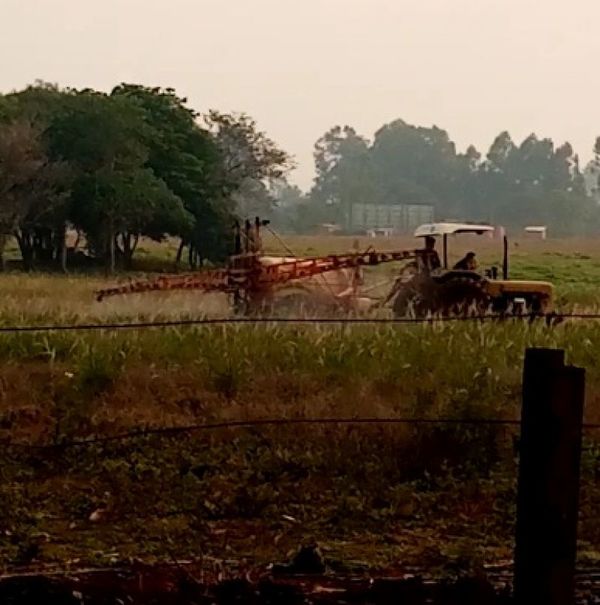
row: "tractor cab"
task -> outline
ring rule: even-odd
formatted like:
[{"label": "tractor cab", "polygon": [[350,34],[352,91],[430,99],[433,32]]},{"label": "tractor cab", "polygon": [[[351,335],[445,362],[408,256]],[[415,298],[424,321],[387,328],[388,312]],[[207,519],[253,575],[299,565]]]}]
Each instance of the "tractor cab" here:
[{"label": "tractor cab", "polygon": [[[481,274],[476,271],[475,268],[466,267],[456,268],[450,267],[448,261],[448,236],[460,234],[475,234],[479,235],[488,234],[492,234],[495,230],[493,226],[482,224],[458,223],[443,222],[439,223],[424,224],[418,227],[414,233],[415,237],[424,239],[431,238],[436,239],[441,237],[442,243],[442,254],[439,270],[433,272],[432,277],[437,281],[446,279],[451,275],[457,275],[470,276],[474,279],[480,278]],[[508,248],[506,236],[504,240],[503,271],[503,279],[507,279],[508,267]],[[498,270],[495,266],[485,272],[486,277],[494,279],[498,278]],[[428,253],[427,246],[420,252],[426,256]]]},{"label": "tractor cab", "polygon": [[[483,224],[441,222],[421,225],[414,232],[415,237],[424,239],[425,246],[415,251],[417,260],[400,275],[388,299],[395,297],[393,307],[396,315],[402,315],[410,305],[417,314],[440,311],[445,313],[458,307],[475,306],[480,309],[490,309],[495,312],[519,312],[524,308],[538,313],[548,311],[552,309],[553,287],[549,282],[523,280],[510,280],[508,276],[508,240],[503,236],[503,253],[501,274],[496,266],[481,272],[467,262],[458,267],[448,265],[448,237],[461,234],[491,235],[495,230],[494,226]],[[435,241],[441,238],[442,252],[441,259],[435,249]]]}]

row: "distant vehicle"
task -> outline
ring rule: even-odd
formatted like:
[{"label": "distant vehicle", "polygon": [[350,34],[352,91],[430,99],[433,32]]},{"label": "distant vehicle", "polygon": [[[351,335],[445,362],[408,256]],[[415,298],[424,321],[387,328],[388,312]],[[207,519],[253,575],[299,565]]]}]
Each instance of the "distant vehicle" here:
[{"label": "distant vehicle", "polygon": [[319,225],[317,229],[318,234],[323,235],[329,235],[338,233],[338,234],[342,231],[342,227],[340,225],[333,223],[325,223]]},{"label": "distant vehicle", "polygon": [[395,233],[397,231],[393,228],[385,227],[380,228],[373,228],[366,231],[367,236],[372,238],[381,237],[392,237]]}]

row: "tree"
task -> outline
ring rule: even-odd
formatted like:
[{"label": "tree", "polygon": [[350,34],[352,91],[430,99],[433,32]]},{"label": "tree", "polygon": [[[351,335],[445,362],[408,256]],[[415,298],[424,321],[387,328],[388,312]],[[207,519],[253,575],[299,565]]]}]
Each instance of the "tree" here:
[{"label": "tree", "polygon": [[157,175],[147,166],[148,154],[146,143],[152,135],[143,110],[125,97],[110,96],[86,90],[68,94],[61,110],[54,116],[48,131],[48,140],[51,153],[67,161],[75,168],[76,177],[71,196],[69,215],[75,226],[85,232],[89,245],[97,255],[103,258],[108,269],[114,271],[118,257],[123,258],[126,265],[130,265],[137,241],[141,235],[147,235],[151,227],[153,237],[161,237],[157,232],[158,215],[163,217],[170,212],[183,222],[187,221],[181,201]]},{"label": "tree", "polygon": [[[404,177],[425,185],[428,180],[432,182],[437,178],[444,176],[456,156],[455,146],[445,131],[435,126],[431,128],[417,127],[408,124],[402,120],[397,120],[384,126],[376,133],[373,148],[374,156],[381,156],[381,163],[393,168],[399,168]],[[442,168],[441,175],[436,169]]]},{"label": "tree", "polygon": [[596,138],[593,150],[594,155],[592,159],[585,168],[583,176],[584,178],[584,185],[588,194],[594,198],[600,204],[600,136]]},{"label": "tree", "polygon": [[[211,110],[204,120],[218,148],[220,161],[216,177],[217,184],[212,205],[205,209],[204,221],[206,225],[232,224],[234,216],[251,210],[268,213],[273,205],[273,199],[269,193],[269,187],[273,182],[283,178],[292,167],[293,163],[289,155],[278,147],[267,135],[258,129],[255,121],[245,114],[226,114]],[[208,249],[217,249],[225,253],[223,238],[208,237],[205,228],[204,241],[197,241],[197,246],[203,250],[202,244],[208,245]]]},{"label": "tree", "polygon": [[511,157],[516,148],[516,147],[510,135],[507,131],[503,131],[494,140],[487,154],[487,166],[493,171],[505,171]]},{"label": "tree", "polygon": [[131,262],[141,234],[160,239],[169,220],[173,220],[173,213],[180,212],[184,215],[180,220],[186,220],[185,212],[179,198],[173,194],[163,181],[159,179],[147,168],[120,170],[107,168],[98,170],[81,176],[73,190],[73,221],[88,235],[92,248],[100,250],[100,254],[107,260],[110,269],[114,270],[118,258],[122,258],[125,268],[131,268]]},{"label": "tree", "polygon": [[128,202],[118,196],[123,192],[128,172],[142,170],[146,157],[146,152],[139,135],[146,127],[143,120],[143,114],[130,104],[90,90],[64,94],[63,105],[53,118],[47,132],[49,151],[53,156],[68,162],[75,169],[75,180],[70,201],[69,215],[76,227],[84,230],[90,246],[105,262],[107,269],[114,271],[116,262],[116,251],[115,244],[121,212]]},{"label": "tree", "polygon": [[63,164],[50,161],[45,153],[39,131],[26,121],[17,121],[0,126],[0,234],[3,235],[0,250],[0,264],[3,264],[3,251],[7,235],[14,235],[17,239],[22,254],[26,269],[32,268],[34,259],[33,235],[30,226],[40,220],[51,215],[55,209],[64,202],[69,173]]},{"label": "tree", "polygon": [[[356,202],[374,202],[382,204],[432,204],[438,217],[466,220],[499,222],[508,226],[520,226],[536,218],[565,233],[586,230],[588,225],[595,225],[595,211],[591,210],[577,156],[568,142],[556,147],[552,140],[531,134],[517,146],[506,130],[496,137],[484,159],[474,146],[469,146],[464,153],[458,153],[447,132],[435,126],[429,128],[410,125],[402,120],[396,120],[379,128],[371,145],[350,127],[334,127],[318,140],[315,147],[316,180],[310,196],[315,208],[333,208],[335,219],[351,226],[351,207]],[[600,158],[600,138],[596,149]]]},{"label": "tree", "polygon": [[463,157],[467,165],[470,172],[474,173],[478,171],[480,167],[481,158],[482,156],[480,152],[476,149],[474,145],[469,145]]},{"label": "tree", "polygon": [[205,117],[205,121],[214,137],[221,154],[223,172],[222,177],[222,184],[227,192],[236,191],[243,182],[249,179],[265,183],[278,179],[283,178],[292,166],[292,162],[290,156],[276,145],[265,133],[258,130],[255,121],[246,114],[227,114],[212,110]]},{"label": "tree", "polygon": [[316,143],[314,152],[315,164],[317,174],[311,196],[314,201],[330,207],[330,219],[343,224],[347,227],[352,226],[352,208],[355,203],[368,203],[374,201],[377,195],[374,179],[374,173],[370,155],[369,142],[349,126],[336,126],[323,135]]},{"label": "tree", "polygon": [[0,95],[0,123],[7,123],[12,121],[16,118],[15,104],[14,100],[8,96]]},{"label": "tree", "polygon": [[271,181],[283,175],[290,167],[290,157],[256,127],[256,123],[245,114],[233,115],[211,111],[204,119],[204,128],[198,120],[198,114],[188,107],[186,99],[178,97],[172,89],[149,88],[137,85],[123,84],[112,91],[111,97],[127,99],[144,112],[147,129],[142,139],[148,153],[146,164],[182,201],[185,212],[173,211],[169,213],[170,220],[152,221],[155,230],[162,224],[169,228],[169,234],[182,237],[177,259],[181,259],[184,246],[188,247],[188,259],[191,266],[195,266],[203,260],[220,261],[227,255],[230,229],[238,212],[265,212],[273,205],[268,186]]},{"label": "tree", "polygon": [[433,204],[438,212],[449,215],[461,200],[461,170],[467,175],[467,163],[458,157],[455,145],[448,136],[447,132],[435,126],[429,128],[412,126],[401,120],[397,120],[380,128],[376,134],[372,149],[373,162],[376,167],[376,179],[384,188],[382,199],[383,203],[410,204]]},{"label": "tree", "polygon": [[28,124],[37,132],[43,152],[54,167],[54,171],[59,170],[62,183],[60,198],[55,197],[46,199],[44,210],[34,214],[30,214],[21,222],[15,235],[18,241],[26,268],[31,268],[35,262],[42,261],[46,263],[60,261],[62,268],[66,270],[66,251],[65,238],[68,192],[71,175],[70,166],[49,154],[46,136],[47,127],[50,123],[53,112],[59,107],[64,95],[57,86],[41,82],[22,91],[5,96],[0,108],[0,119],[6,122],[20,122]]},{"label": "tree", "polygon": [[482,173],[482,197],[488,207],[493,208],[492,217],[508,225],[521,226],[530,222],[539,222],[551,226],[556,233],[568,234],[588,232],[590,227],[596,224],[593,210],[586,195],[583,178],[580,172],[578,158],[570,144],[566,143],[555,148],[553,141],[549,139],[540,139],[534,134],[529,135],[519,146],[514,144],[508,133],[504,132],[497,137],[491,148]]},{"label": "tree", "polygon": [[301,233],[310,231],[319,224],[324,222],[319,212],[324,206],[316,204],[309,196],[305,196],[299,187],[291,184],[285,179],[275,181],[272,185],[270,193],[274,201],[274,207],[268,217],[271,221],[274,229],[284,232]]},{"label": "tree", "polygon": [[270,216],[275,208],[276,200],[273,196],[270,186],[260,181],[248,178],[243,180],[237,189],[232,193],[231,198],[237,214],[242,217],[260,216],[265,217]]},{"label": "tree", "polygon": [[[214,203],[218,185],[217,180],[220,158],[219,151],[209,132],[197,123],[198,114],[187,106],[187,99],[178,97],[173,89],[150,88],[131,84],[122,84],[112,91],[112,96],[128,99],[143,111],[148,128],[144,139],[148,154],[146,165],[165,182],[171,191],[181,199],[184,210],[171,213],[161,221],[153,221],[151,231],[161,231],[158,225],[165,225],[167,234],[179,236],[181,240],[177,261],[181,258],[184,246],[188,244],[190,264],[194,265],[195,247],[203,230],[202,217],[206,215],[206,209]],[[216,259],[219,255],[210,250],[206,250],[207,257]],[[225,225],[220,224],[218,228],[224,235]]]},{"label": "tree", "polygon": [[188,244],[190,264],[195,265],[203,259],[222,260],[227,250],[228,234],[236,212],[267,209],[273,204],[269,186],[271,179],[281,176],[290,166],[289,157],[261,132],[248,116],[210,113],[203,126],[198,120],[199,116],[171,89],[151,88],[130,84],[118,85],[109,95],[91,90],[61,89],[55,85],[39,82],[22,91],[0,98],[0,125],[18,120],[32,124],[39,140],[38,150],[53,166],[68,166],[72,181],[61,192],[61,204],[45,204],[43,213],[30,211],[18,221],[23,254],[56,261],[59,248],[64,254],[66,226],[72,226],[85,235],[88,249],[112,270],[119,259],[129,266],[140,237],[145,236],[159,241],[169,236],[181,237],[180,257],[184,245]]}]

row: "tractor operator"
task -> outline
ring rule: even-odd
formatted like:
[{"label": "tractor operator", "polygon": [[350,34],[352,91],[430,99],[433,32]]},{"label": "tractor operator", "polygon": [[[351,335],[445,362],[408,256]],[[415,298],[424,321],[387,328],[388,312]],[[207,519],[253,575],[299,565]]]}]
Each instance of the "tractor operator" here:
[{"label": "tractor operator", "polygon": [[438,254],[435,248],[436,239],[431,236],[425,236],[425,248],[423,249],[417,250],[417,258],[423,264],[423,269],[426,273],[430,273],[435,270],[441,268],[441,262]]},{"label": "tractor operator", "polygon": [[474,252],[468,252],[462,259],[455,264],[453,268],[454,270],[475,271],[478,265],[475,256],[476,256]]}]

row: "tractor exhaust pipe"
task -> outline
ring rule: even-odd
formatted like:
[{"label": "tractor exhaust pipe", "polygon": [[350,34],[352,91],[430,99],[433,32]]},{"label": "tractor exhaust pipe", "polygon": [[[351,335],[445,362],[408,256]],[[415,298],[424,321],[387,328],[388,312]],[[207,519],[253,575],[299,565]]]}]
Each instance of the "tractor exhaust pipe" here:
[{"label": "tractor exhaust pipe", "polygon": [[246,254],[252,252],[251,248],[252,248],[251,242],[252,236],[252,227],[250,221],[246,219],[244,227],[244,237],[245,241],[244,250]]},{"label": "tractor exhaust pipe", "polygon": [[234,235],[234,244],[233,255],[236,256],[241,255],[242,251],[241,231],[240,224],[237,219],[234,224],[234,229],[233,227]]},{"label": "tractor exhaust pipe", "polygon": [[254,252],[258,253],[262,253],[262,246],[260,230],[261,230],[261,222],[259,217],[257,215],[254,222],[254,245],[255,249]]}]

